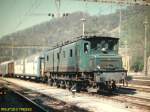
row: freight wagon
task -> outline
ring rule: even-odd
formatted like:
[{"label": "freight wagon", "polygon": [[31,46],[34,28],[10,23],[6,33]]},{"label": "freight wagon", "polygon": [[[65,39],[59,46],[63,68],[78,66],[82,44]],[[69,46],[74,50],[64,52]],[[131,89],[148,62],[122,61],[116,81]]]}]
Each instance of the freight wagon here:
[{"label": "freight wagon", "polygon": [[44,74],[44,60],[43,62],[44,58],[39,54],[35,54],[37,55],[34,55],[21,59],[14,61],[14,73],[16,77],[32,78],[38,79],[42,78]]},{"label": "freight wagon", "polygon": [[25,72],[24,73],[25,67],[24,59],[18,59],[20,60],[15,60],[14,63],[14,72],[15,76],[23,75]]},{"label": "freight wagon", "polygon": [[2,76],[6,76],[11,77],[14,75],[14,62],[12,59],[11,61],[7,61],[0,64],[0,73]]},{"label": "freight wagon", "polygon": [[29,78],[33,78],[37,80],[45,80],[44,71],[44,57],[40,54],[34,54],[36,55],[32,55],[28,57],[16,60],[13,60],[1,63],[0,66],[0,73],[2,76],[17,77]]}]

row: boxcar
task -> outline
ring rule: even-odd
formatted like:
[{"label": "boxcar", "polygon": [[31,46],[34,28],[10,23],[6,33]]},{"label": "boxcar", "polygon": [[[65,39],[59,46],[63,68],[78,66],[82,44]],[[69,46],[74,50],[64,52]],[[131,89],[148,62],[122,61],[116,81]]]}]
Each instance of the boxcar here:
[{"label": "boxcar", "polygon": [[45,59],[39,54],[35,54],[37,55],[34,55],[27,57],[23,59],[16,60],[15,63],[15,76],[20,76],[27,77],[32,78],[30,77],[38,78],[43,77],[44,67],[42,66],[44,66],[42,62],[44,62],[41,60]]},{"label": "boxcar", "polygon": [[24,59],[18,59],[20,60],[15,60],[14,65],[14,72],[15,76],[24,75],[25,73],[25,65],[24,61],[25,63]]},{"label": "boxcar", "polygon": [[40,75],[40,59],[39,55],[32,55],[34,56],[27,57],[25,60],[25,74],[29,76],[40,77],[41,73]]},{"label": "boxcar", "polygon": [[12,59],[11,61],[7,61],[0,64],[1,75],[4,76],[12,77],[14,74],[14,61]]}]

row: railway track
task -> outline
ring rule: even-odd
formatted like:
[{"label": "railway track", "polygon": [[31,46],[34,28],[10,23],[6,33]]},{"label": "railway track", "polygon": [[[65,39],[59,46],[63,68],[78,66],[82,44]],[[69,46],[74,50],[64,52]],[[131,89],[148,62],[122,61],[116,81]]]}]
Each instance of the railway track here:
[{"label": "railway track", "polygon": [[[47,112],[49,111],[43,108],[43,107],[36,103],[31,100],[22,94],[10,88],[5,85],[6,86],[1,87],[1,92],[5,93],[1,96],[1,102],[4,102],[0,105],[1,109],[0,107],[1,110],[0,111],[11,111],[9,112],[14,111],[20,111],[18,112],[23,111],[38,112],[36,111],[41,112]],[[8,95],[12,97],[13,97],[14,100],[10,99],[12,100],[10,102],[8,102]],[[13,102],[13,107],[12,105]],[[6,98],[4,98],[5,96]],[[7,99],[7,102],[6,100]]]},{"label": "railway track", "polygon": [[[99,94],[91,93],[83,92],[80,94],[91,96],[97,97],[97,98],[101,99],[103,98],[107,100],[110,100],[118,102],[124,103],[126,104],[126,108],[131,108],[135,107],[141,109],[141,108],[146,110],[146,112],[149,112],[150,110],[150,99],[139,97],[138,97],[133,94],[136,94],[136,89],[126,88],[120,88],[119,91],[115,92],[112,93],[114,94],[109,95],[111,94]],[[26,91],[25,93],[24,91],[24,94],[27,93],[31,92],[30,91]],[[63,106],[65,106],[65,103],[63,102],[64,103]],[[34,94],[33,92],[30,93]]]},{"label": "railway track", "polygon": [[146,80],[150,80],[150,77],[149,76],[145,76],[142,74],[140,75],[132,75],[133,79]]},{"label": "railway track", "polygon": [[148,110],[148,112],[150,111],[150,99],[143,98],[134,96],[135,95],[128,95],[127,92],[128,94],[127,90],[124,94],[124,92],[114,92],[111,94],[105,94],[101,93],[103,94],[91,93],[83,92],[83,94],[91,96],[94,96],[98,98],[104,98],[110,100],[116,101],[119,102],[126,103],[126,108],[133,108],[131,107],[143,108],[147,110]]},{"label": "railway track", "polygon": [[133,79],[130,83],[130,84],[139,85],[150,86],[150,80],[145,80],[137,79]]},{"label": "railway track", "polygon": [[143,76],[143,74],[139,75],[131,75],[132,79],[133,77],[132,81],[129,82],[130,84],[137,85],[150,86],[150,77],[146,76]]},{"label": "railway track", "polygon": [[148,110],[148,112],[150,111],[150,98],[144,98],[136,96],[133,95],[136,94],[136,91],[143,92],[145,92],[150,93],[150,90],[144,90],[144,88],[140,87],[142,88],[133,88],[125,87],[121,87],[120,86],[119,91],[116,91],[111,94],[107,94],[103,93],[105,94],[89,93],[84,92],[82,93],[87,95],[94,96],[95,96],[99,98],[105,98],[109,100],[114,100],[118,102],[121,102],[126,103],[126,107],[129,108],[136,107],[140,108],[144,108],[144,109]]},{"label": "railway track", "polygon": [[131,88],[141,92],[145,92],[150,93],[150,86],[142,86],[130,84],[131,85],[127,85],[129,86],[124,88],[126,89],[130,89]]},{"label": "railway track", "polygon": [[131,105],[136,106],[140,108],[143,108],[149,110],[150,110],[150,102],[149,104],[150,100],[150,99],[147,99],[133,96],[123,95],[118,96],[112,97],[112,99],[116,99],[115,100],[123,102],[128,103],[128,107],[129,106]]},{"label": "railway track", "polygon": [[[9,81],[0,79],[0,84],[5,85],[4,87],[16,94],[18,96],[22,98],[26,101],[30,103],[34,107],[35,111],[34,112],[73,112],[71,111],[76,112],[88,112],[87,110],[80,108],[74,105],[67,104],[67,103],[54,98],[49,96],[47,96],[38,92],[33,91],[29,89],[23,88],[19,86],[14,83],[10,82]],[[38,108],[38,111],[37,110]]]}]

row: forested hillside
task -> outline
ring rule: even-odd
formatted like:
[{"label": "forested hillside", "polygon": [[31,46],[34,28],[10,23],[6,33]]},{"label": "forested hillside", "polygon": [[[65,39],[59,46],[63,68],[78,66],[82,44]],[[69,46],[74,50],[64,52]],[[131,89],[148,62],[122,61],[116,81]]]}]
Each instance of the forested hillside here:
[{"label": "forested hillside", "polygon": [[[98,33],[96,32],[103,33],[107,33],[118,26],[118,24],[119,16],[114,16],[114,14],[107,16],[91,16],[85,13],[77,12],[72,14],[71,14],[67,17],[60,18],[56,19],[37,25],[22,31],[20,31],[4,37],[0,40],[0,43],[1,45],[5,43],[6,44],[12,45],[12,39],[13,41],[13,45],[19,46],[36,45],[46,46],[50,46],[50,47],[57,44],[59,42],[70,40],[75,37],[81,36],[82,32],[82,23],[80,19],[84,17],[86,19],[85,28],[85,32],[88,33]],[[41,50],[33,49],[14,49],[14,57],[17,58],[23,56],[31,55],[31,53],[36,53],[34,52],[39,51]],[[12,50],[10,49],[2,49],[2,51],[0,55],[11,55]]]},{"label": "forested hillside", "polygon": [[[150,6],[134,6],[136,7],[131,6],[133,7],[128,7],[128,10],[124,11],[123,10],[123,15],[124,21],[122,22],[122,26],[121,41],[122,43],[126,40],[128,44],[129,50],[129,55],[132,56],[132,60],[131,61],[132,68],[136,66],[137,66],[142,70],[144,61],[143,63],[144,47],[144,35],[145,37],[144,31],[145,33],[144,25],[145,17],[147,16],[149,24],[150,27]],[[147,33],[147,51],[149,57],[150,55],[150,28],[149,26]]]},{"label": "forested hillside", "polygon": [[[71,40],[74,37],[80,36],[82,33],[82,24],[80,19],[84,16],[86,19],[85,28],[85,32],[88,33],[99,33],[103,35],[104,34],[111,36],[112,36],[112,30],[116,37],[117,35],[118,37],[118,31],[120,23],[119,22],[119,11],[116,12],[116,13],[105,15],[90,16],[89,14],[80,12],[73,13],[66,17],[55,19],[49,21],[32,27],[25,30],[20,31],[4,37],[0,39],[0,51],[1,49],[0,55],[3,56],[11,56],[12,50],[10,49],[1,48],[4,44],[8,44],[12,45],[12,39],[14,45],[24,45],[26,46],[31,45],[52,46],[59,42],[67,40]],[[119,45],[123,46],[125,40],[126,41],[127,41],[129,49],[129,54],[134,57],[132,61],[132,65],[133,65],[138,62],[139,63],[143,63],[144,37],[144,27],[143,23],[146,15],[147,15],[149,21],[150,19],[150,7],[148,6],[131,6],[126,9],[122,9],[121,33],[120,43],[122,43]],[[33,53],[41,51],[43,49],[38,49],[34,48],[30,49],[25,48],[27,49],[14,49],[14,55],[15,59],[21,57],[25,56],[30,55]],[[148,55],[150,55],[150,36],[148,36]],[[148,35],[150,35],[150,27],[148,30]],[[9,58],[6,58],[2,60],[9,60]]]}]

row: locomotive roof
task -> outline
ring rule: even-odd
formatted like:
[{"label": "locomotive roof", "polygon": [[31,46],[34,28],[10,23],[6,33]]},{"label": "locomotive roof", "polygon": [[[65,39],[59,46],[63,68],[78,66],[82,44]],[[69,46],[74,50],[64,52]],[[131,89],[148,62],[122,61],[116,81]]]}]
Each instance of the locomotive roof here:
[{"label": "locomotive roof", "polygon": [[[96,38],[94,37],[101,38],[117,38],[119,37],[107,36],[109,35],[104,35],[97,33],[86,33],[84,37],[87,38],[94,38],[92,37]],[[82,37],[84,36],[79,36]]]},{"label": "locomotive roof", "polygon": [[57,43],[57,45],[52,47],[52,48],[47,51],[58,48],[59,47],[66,46],[64,45],[70,44],[77,41],[82,40],[90,39],[94,38],[92,39],[101,38],[107,38],[118,39],[120,38],[107,36],[102,36],[94,34],[92,35],[86,34],[85,36],[81,36],[74,38],[71,39],[73,40],[68,40],[63,42]]},{"label": "locomotive roof", "polygon": [[116,37],[104,36],[96,36],[92,35],[94,36],[86,36],[80,39],[90,39],[94,38],[92,39],[101,38],[109,38],[116,39],[120,39]]}]

